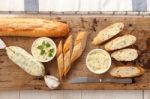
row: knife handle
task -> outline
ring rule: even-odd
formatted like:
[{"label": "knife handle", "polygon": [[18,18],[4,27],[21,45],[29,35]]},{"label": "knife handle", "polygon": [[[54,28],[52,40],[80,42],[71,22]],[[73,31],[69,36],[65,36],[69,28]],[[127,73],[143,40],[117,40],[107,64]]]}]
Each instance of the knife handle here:
[{"label": "knife handle", "polygon": [[121,83],[128,84],[133,83],[133,80],[130,78],[107,78],[109,79],[105,78],[107,79],[100,79],[100,82],[115,83]]}]

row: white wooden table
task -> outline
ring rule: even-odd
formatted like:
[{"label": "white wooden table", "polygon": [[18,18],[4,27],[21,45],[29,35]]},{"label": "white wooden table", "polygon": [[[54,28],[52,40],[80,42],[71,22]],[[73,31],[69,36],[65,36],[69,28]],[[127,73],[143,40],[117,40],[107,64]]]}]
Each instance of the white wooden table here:
[{"label": "white wooden table", "polygon": [[[115,14],[111,11],[115,11],[116,15],[118,12],[116,11],[125,11],[120,13],[123,14],[135,14],[135,16],[139,12],[131,13],[131,11],[141,11],[140,14],[147,13],[148,17],[150,13],[150,0],[27,0],[25,1],[26,3],[30,2],[31,3],[36,2],[36,4],[31,7],[32,3],[29,8],[29,5],[24,3],[24,1],[25,0],[0,0],[0,12],[20,11],[41,11],[46,12],[51,11],[60,12],[65,11],[65,13],[69,11],[108,11],[110,12],[105,12],[105,14]],[[29,90],[13,90],[9,91],[0,91],[0,99],[150,99],[150,91],[148,90],[79,90],[75,91],[71,90],[59,91],[47,91]]]}]

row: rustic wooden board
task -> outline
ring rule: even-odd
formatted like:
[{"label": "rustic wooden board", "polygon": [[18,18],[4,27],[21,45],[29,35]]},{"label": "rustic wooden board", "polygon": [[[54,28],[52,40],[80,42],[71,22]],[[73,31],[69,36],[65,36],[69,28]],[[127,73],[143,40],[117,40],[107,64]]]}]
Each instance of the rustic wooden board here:
[{"label": "rustic wooden board", "polygon": [[[82,89],[90,89],[94,90],[99,89],[150,89],[150,35],[150,18],[148,17],[116,17],[107,17],[91,16],[93,17],[87,16],[55,16],[31,16],[34,17],[38,17],[51,19],[55,19],[60,21],[69,23],[71,28],[71,32],[69,32],[73,34],[74,38],[78,31],[84,30],[89,31],[90,35],[88,39],[86,48],[83,54],[72,66],[72,68],[68,75],[65,79],[66,80],[62,81],[61,85],[58,89],[64,90],[65,89],[75,89],[73,90]],[[118,84],[106,83],[84,84],[71,84],[67,83],[68,80],[72,78],[81,76],[100,77],[111,77],[108,73],[101,75],[97,75],[90,72],[87,68],[85,64],[85,60],[87,53],[91,50],[95,48],[103,48],[103,46],[92,46],[91,42],[93,38],[97,33],[100,30],[113,23],[115,22],[124,22],[125,26],[124,31],[119,34],[119,35],[128,34],[132,34],[136,36],[137,40],[136,44],[131,46],[132,48],[136,48],[138,50],[139,56],[135,61],[131,62],[118,62],[114,60],[112,60],[112,66],[127,65],[131,64],[143,66],[146,70],[145,74],[141,77],[135,78],[135,83],[133,84]],[[48,89],[44,82],[42,78],[33,77],[29,75],[8,59],[5,50],[0,50],[0,89],[33,89],[46,90]],[[30,53],[31,43],[37,38],[16,37],[0,37],[6,42],[7,46],[13,45],[22,47]],[[47,74],[49,74],[54,75],[58,77],[58,73],[56,60],[55,59],[51,62],[45,63],[46,70]],[[66,39],[64,38],[54,38],[54,39],[57,44],[60,39]]]}]

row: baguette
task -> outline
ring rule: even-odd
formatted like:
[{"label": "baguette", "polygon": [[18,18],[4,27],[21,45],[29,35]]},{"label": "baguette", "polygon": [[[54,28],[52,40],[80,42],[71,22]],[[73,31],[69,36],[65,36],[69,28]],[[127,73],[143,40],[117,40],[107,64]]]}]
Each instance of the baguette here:
[{"label": "baguette", "polygon": [[71,63],[72,63],[77,59],[80,57],[84,50],[86,45],[87,39],[89,33],[85,32],[79,32],[75,40],[74,45],[74,46],[71,58]]},{"label": "baguette", "polygon": [[128,35],[130,34],[119,37],[116,38],[106,44],[104,45],[106,46],[104,46],[107,51],[111,51],[123,48],[127,47],[135,43],[136,41],[136,37],[132,35]]},{"label": "baguette", "polygon": [[57,58],[58,68],[60,79],[64,78],[63,77],[64,63],[63,50],[62,41],[60,41],[58,45],[56,56]]},{"label": "baguette", "polygon": [[116,35],[123,30],[124,26],[124,24],[120,22],[121,23],[115,23],[105,28],[99,32],[95,38],[94,38],[92,43],[95,45],[101,44],[102,43],[108,40]]},{"label": "baguette", "polygon": [[66,40],[63,47],[64,59],[64,70],[63,73],[65,77],[66,75],[70,69],[71,67],[71,58],[73,43],[73,39],[71,34]]},{"label": "baguette", "polygon": [[68,35],[69,30],[69,26],[67,24],[56,21],[52,21],[44,19],[40,19],[26,18],[0,18],[0,36],[17,36],[34,37],[40,37],[44,36],[53,37],[62,37]]},{"label": "baguette", "polygon": [[135,49],[127,48],[129,49],[124,49],[116,51],[111,54],[111,58],[112,56],[115,60],[120,61],[131,61],[135,60],[138,56],[137,50]]},{"label": "baguette", "polygon": [[131,66],[122,66],[120,67],[115,67],[111,69],[109,73],[110,73],[111,76],[116,77],[136,77],[141,75],[144,74],[144,69],[142,67],[138,66],[139,67]]}]

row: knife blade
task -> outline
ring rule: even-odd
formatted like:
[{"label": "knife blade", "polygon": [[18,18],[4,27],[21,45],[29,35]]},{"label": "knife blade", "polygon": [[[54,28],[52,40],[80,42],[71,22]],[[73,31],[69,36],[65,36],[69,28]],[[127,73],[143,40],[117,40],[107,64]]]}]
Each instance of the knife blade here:
[{"label": "knife blade", "polygon": [[70,80],[69,79],[69,83],[73,84],[86,83],[121,83],[128,84],[133,83],[133,80],[130,78],[100,78],[86,77],[78,77],[74,78]]}]

